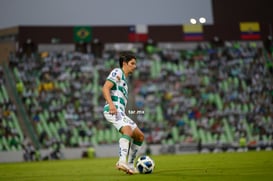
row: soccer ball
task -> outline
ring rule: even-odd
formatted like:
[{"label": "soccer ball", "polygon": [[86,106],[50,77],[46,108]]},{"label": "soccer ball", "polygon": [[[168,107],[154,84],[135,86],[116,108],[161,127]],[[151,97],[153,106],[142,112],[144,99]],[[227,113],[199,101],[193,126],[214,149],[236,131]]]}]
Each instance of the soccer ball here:
[{"label": "soccer ball", "polygon": [[136,163],[136,167],[139,172],[139,173],[144,174],[149,174],[153,172],[155,165],[154,161],[148,156],[146,155],[142,156],[140,156],[137,161]]}]

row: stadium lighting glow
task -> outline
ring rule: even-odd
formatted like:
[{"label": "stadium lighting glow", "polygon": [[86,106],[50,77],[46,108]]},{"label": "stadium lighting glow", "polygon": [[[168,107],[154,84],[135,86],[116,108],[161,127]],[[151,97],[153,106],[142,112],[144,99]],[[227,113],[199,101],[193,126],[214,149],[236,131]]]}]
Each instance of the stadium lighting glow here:
[{"label": "stadium lighting glow", "polygon": [[199,20],[200,23],[202,24],[206,22],[206,18],[202,17],[200,17]]},{"label": "stadium lighting glow", "polygon": [[191,24],[196,24],[197,22],[195,18],[191,18],[190,21]]}]

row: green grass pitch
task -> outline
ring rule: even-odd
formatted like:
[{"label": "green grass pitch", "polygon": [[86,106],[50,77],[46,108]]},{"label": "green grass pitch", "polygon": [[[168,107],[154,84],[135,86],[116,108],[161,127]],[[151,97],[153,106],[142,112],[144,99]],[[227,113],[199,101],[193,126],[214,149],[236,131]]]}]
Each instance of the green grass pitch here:
[{"label": "green grass pitch", "polygon": [[236,152],[232,153],[218,153],[196,154],[198,153],[175,155],[169,155],[151,156],[155,162],[156,167],[155,168],[154,173],[145,175],[146,174],[127,175],[120,171],[116,170],[114,166],[118,158],[102,158],[73,160],[47,161],[20,163],[4,163],[0,164],[0,181],[10,181],[14,180],[23,181],[86,181],[101,180],[105,181],[112,180],[124,180],[128,181],[132,180],[167,181],[177,180],[190,181],[226,181],[224,180],[233,181],[241,180],[239,181],[273,181],[273,151],[262,151],[258,152],[246,152],[240,153]]}]

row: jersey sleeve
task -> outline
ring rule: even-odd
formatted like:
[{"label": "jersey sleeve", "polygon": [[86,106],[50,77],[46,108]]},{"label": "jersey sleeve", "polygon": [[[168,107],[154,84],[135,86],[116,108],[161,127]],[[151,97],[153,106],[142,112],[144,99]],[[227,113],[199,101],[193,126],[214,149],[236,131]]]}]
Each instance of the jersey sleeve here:
[{"label": "jersey sleeve", "polygon": [[113,69],[110,73],[107,78],[107,80],[113,82],[114,84],[119,81],[120,81],[122,74],[121,70],[117,68]]}]

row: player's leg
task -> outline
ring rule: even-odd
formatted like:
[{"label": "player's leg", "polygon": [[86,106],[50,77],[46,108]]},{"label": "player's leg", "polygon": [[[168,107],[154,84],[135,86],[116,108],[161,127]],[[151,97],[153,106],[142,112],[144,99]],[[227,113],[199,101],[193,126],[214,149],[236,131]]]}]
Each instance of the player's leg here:
[{"label": "player's leg", "polygon": [[[116,128],[122,135],[120,139],[119,140],[119,160],[116,164],[117,169],[121,170],[129,174],[133,174],[128,165],[126,160],[128,153],[130,143],[133,132],[131,127],[125,124],[124,123],[123,119],[118,116],[110,114],[109,112],[104,112],[104,117],[105,115],[106,120],[113,124]],[[118,118],[120,119],[117,119]]]},{"label": "player's leg", "polygon": [[130,144],[133,133],[133,132],[130,126],[123,126],[120,130],[120,132],[122,135],[120,139],[119,138],[120,154],[120,158],[119,160],[123,162],[126,162],[128,153],[129,151]]},{"label": "player's leg", "polygon": [[134,173],[130,169],[127,164],[127,158],[129,150],[131,138],[133,134],[133,132],[130,126],[123,126],[120,130],[120,132],[122,135],[120,139],[119,140],[119,160],[116,165],[118,169],[123,171],[129,174],[130,174]]},{"label": "player's leg", "polygon": [[144,140],[144,135],[142,131],[137,127],[133,130],[132,139],[133,139],[131,144],[129,153],[128,158],[128,163],[130,168],[133,169],[134,167],[134,165],[135,159],[138,153],[141,148],[142,144]]}]

